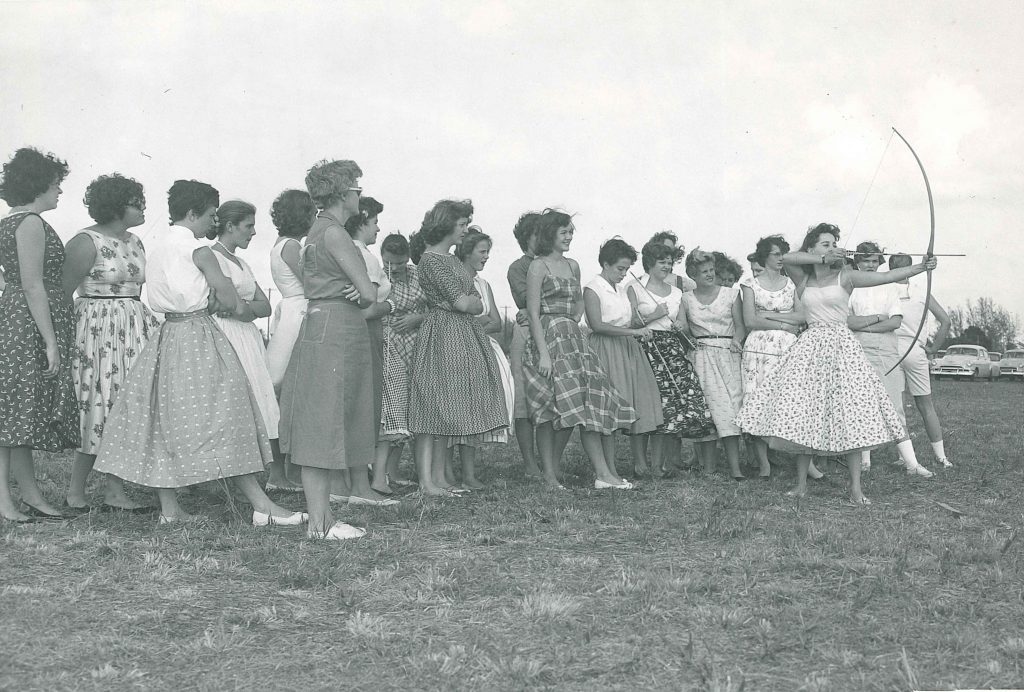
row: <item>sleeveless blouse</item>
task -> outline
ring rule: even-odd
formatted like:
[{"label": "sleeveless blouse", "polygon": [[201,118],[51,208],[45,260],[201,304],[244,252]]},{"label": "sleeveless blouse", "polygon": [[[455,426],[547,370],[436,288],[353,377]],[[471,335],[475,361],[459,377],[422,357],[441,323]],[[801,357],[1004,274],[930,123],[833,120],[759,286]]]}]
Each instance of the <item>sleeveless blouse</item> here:
[{"label": "sleeveless blouse", "polygon": [[[336,227],[345,232],[335,220],[318,218],[314,223],[302,252],[303,277],[302,282],[306,298],[310,300],[325,299],[343,299],[343,292],[352,282],[335,257],[327,250],[324,240],[326,232],[332,227]],[[357,252],[360,262],[364,262],[361,253]]]},{"label": "sleeveless blouse", "polygon": [[96,249],[96,258],[92,269],[77,289],[80,297],[139,297],[145,278],[146,259],[145,250],[140,239],[133,233],[129,232],[124,240],[119,240],[89,229],[84,229],[77,235],[86,235],[90,237]]},{"label": "sleeveless blouse", "polygon": [[301,259],[302,245],[298,239],[287,237],[279,237],[271,251],[270,265],[272,278],[280,293],[282,298],[297,297],[304,296],[303,284],[282,257],[283,250],[289,241],[293,241],[299,244]]},{"label": "sleeveless blouse", "polygon": [[739,287],[719,287],[718,293],[712,302],[708,304],[701,303],[696,297],[694,293],[687,293],[683,295],[683,303],[686,307],[687,315],[692,334],[697,338],[710,336],[723,337],[731,337],[735,335],[735,326],[732,314],[732,308],[739,290]]}]

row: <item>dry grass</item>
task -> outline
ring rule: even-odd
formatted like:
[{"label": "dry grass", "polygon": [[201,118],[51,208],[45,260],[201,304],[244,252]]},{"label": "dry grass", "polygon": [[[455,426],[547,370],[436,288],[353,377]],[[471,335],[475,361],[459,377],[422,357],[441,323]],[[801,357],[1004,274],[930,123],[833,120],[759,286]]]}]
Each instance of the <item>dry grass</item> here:
[{"label": "dry grass", "polygon": [[[800,502],[784,497],[793,472],[778,467],[773,482],[734,484],[723,476],[644,482],[639,491],[548,493],[522,481],[512,450],[498,450],[482,475],[491,488],[460,500],[407,500],[397,510],[363,509],[346,517],[370,529],[363,540],[338,544],[311,544],[293,529],[252,530],[227,503],[195,495],[188,502],[210,520],[186,529],[157,528],[150,519],[91,514],[64,525],[0,526],[1,688],[22,690],[81,689],[504,689],[865,690],[1017,687],[1024,678],[1024,579],[1022,574],[1024,389],[1018,386],[940,383],[937,398],[955,468],[931,481],[910,479],[886,462],[895,452],[878,453],[864,486],[875,504],[865,509],[846,508],[843,469],[837,467]],[[49,497],[60,498],[68,470],[68,457],[50,457],[39,463]],[[588,477],[575,443],[566,454],[570,476]],[[918,424],[913,434],[923,463],[932,458]]]}]

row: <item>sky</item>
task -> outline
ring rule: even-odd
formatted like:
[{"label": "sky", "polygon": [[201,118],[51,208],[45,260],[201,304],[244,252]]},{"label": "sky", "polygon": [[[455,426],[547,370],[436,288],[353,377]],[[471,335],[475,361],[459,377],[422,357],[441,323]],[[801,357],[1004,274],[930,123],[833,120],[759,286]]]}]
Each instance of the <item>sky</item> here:
[{"label": "sky", "polygon": [[842,228],[841,246],[873,239],[890,251],[925,252],[930,218],[923,179],[909,150],[890,131],[895,126],[911,142],[926,168],[935,198],[936,253],[965,253],[968,257],[939,259],[933,294],[948,308],[985,296],[1024,317],[1024,283],[1017,272],[1024,207],[1024,51],[1017,45],[1024,26],[1024,2],[859,1],[855,3],[619,1],[286,2],[0,0],[0,158],[27,144],[56,153],[71,165],[60,205],[46,217],[65,240],[91,222],[80,199],[92,178],[115,171],[138,179],[147,190],[147,223],[135,231],[144,238],[166,229],[166,190],[178,177],[209,181],[226,199],[244,199],[258,206],[257,235],[244,254],[264,288],[270,287],[269,252],[276,234],[268,214],[272,201],[284,188],[302,188],[306,171],[320,159],[353,159],[362,167],[364,193],[382,201],[381,230],[413,233],[432,204],[442,198],[472,198],[476,223],[495,240],[486,271],[499,306],[512,305],[504,273],[520,252],[510,232],[522,212],[558,206],[574,214],[577,233],[570,254],[580,262],[585,280],[598,272],[597,251],[603,241],[618,234],[639,249],[654,232],[673,229],[687,249],[722,250],[742,262],[762,235],[783,234],[795,247],[808,227],[825,220]]}]

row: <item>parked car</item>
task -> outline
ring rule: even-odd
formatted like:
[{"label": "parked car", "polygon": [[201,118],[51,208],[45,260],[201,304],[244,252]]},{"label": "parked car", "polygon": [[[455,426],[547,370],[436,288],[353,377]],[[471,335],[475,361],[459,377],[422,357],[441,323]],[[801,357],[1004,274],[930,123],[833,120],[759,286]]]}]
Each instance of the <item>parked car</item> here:
[{"label": "parked car", "polygon": [[1000,373],[1002,377],[1018,378],[1024,381],[1024,350],[1010,350],[1003,355],[999,363]]},{"label": "parked car", "polygon": [[971,379],[987,379],[991,381],[999,376],[999,364],[992,361],[988,351],[981,346],[961,344],[949,347],[943,357],[935,360],[931,367],[931,373],[937,379],[944,377]]}]

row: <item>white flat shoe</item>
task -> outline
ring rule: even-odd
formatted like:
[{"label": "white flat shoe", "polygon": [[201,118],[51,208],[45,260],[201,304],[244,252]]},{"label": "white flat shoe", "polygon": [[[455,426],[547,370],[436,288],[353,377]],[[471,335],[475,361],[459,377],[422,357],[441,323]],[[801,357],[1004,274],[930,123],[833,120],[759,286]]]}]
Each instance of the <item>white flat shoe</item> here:
[{"label": "white flat shoe", "polygon": [[359,538],[365,535],[366,531],[365,529],[349,525],[342,522],[336,522],[325,532],[317,531],[311,529],[307,530],[307,538],[314,540],[345,540]]},{"label": "white flat shoe", "polygon": [[308,514],[304,512],[295,512],[288,516],[284,517],[275,517],[270,514],[254,511],[252,517],[252,525],[255,527],[263,527],[271,525],[286,526],[295,526],[300,525],[308,520]]},{"label": "white flat shoe", "polygon": [[347,504],[351,506],[371,506],[382,507],[400,504],[400,501],[396,499],[388,498],[377,500],[356,496],[352,496],[348,498]]},{"label": "white flat shoe", "polygon": [[938,461],[942,464],[943,468],[950,468],[954,465],[946,458],[943,458]]},{"label": "white flat shoe", "polygon": [[628,490],[634,487],[632,483],[624,480],[622,484],[615,484],[606,482],[599,479],[596,479],[594,483],[594,489],[613,489]]},{"label": "white flat shoe", "polygon": [[350,496],[339,495],[333,494],[329,494],[329,502],[336,503],[346,503],[350,500]]},{"label": "white flat shoe", "polygon": [[935,474],[923,466],[919,464],[912,467],[907,467],[906,472],[908,476],[920,476],[926,478],[931,478]]}]

